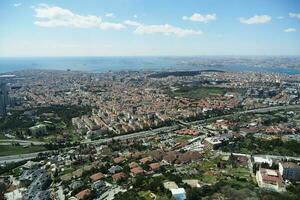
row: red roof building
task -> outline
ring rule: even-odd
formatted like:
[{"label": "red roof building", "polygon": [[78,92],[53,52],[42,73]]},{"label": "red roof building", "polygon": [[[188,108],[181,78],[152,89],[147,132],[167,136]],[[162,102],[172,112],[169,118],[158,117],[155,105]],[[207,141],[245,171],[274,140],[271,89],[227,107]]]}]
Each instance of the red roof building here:
[{"label": "red roof building", "polygon": [[143,174],[144,172],[144,170],[140,167],[137,167],[133,168],[130,170],[133,176],[135,176],[139,174]]},{"label": "red roof building", "polygon": [[79,200],[84,199],[90,195],[91,193],[92,192],[88,189],[86,189],[76,194],[75,197]]},{"label": "red roof building", "polygon": [[95,174],[94,174],[90,176],[91,181],[95,182],[96,181],[97,181],[103,178],[104,176],[104,174],[100,172]]},{"label": "red roof building", "polygon": [[156,162],[157,163],[151,163],[149,166],[152,171],[158,170],[160,167],[160,163]]},{"label": "red roof building", "polygon": [[112,177],[114,181],[117,181],[121,179],[123,179],[127,176],[122,172],[120,172],[115,174],[112,176]]}]

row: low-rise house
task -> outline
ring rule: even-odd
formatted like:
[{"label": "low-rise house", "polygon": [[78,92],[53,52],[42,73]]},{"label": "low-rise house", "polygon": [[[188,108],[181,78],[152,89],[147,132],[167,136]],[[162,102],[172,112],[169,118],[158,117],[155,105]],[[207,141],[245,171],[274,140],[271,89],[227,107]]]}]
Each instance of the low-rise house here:
[{"label": "low-rise house", "polygon": [[119,173],[114,174],[112,177],[114,181],[117,181],[125,178],[126,176],[123,172],[119,172]]},{"label": "low-rise house", "polygon": [[79,200],[85,199],[85,198],[89,197],[91,193],[90,189],[86,189],[76,194],[75,197]]},{"label": "low-rise house", "polygon": [[121,156],[119,157],[113,159],[113,160],[115,164],[117,164],[122,163],[125,159],[125,158]]},{"label": "low-rise house", "polygon": [[149,164],[150,169],[153,171],[160,169],[160,165],[161,167],[160,163],[156,162],[157,163],[153,163]]},{"label": "low-rise house", "polygon": [[152,161],[153,160],[152,157],[148,156],[150,157],[146,157],[139,160],[141,162],[139,163],[145,164]]},{"label": "low-rise house", "polygon": [[95,182],[101,179],[105,176],[103,173],[99,172],[97,173],[96,173],[92,175],[89,177],[92,182]]},{"label": "low-rise house", "polygon": [[130,169],[135,168],[139,166],[138,163],[134,162],[130,162],[132,163],[128,163],[130,164],[128,165]]},{"label": "low-rise house", "polygon": [[134,168],[133,168],[130,170],[133,177],[134,176],[139,175],[139,174],[143,174],[144,172],[144,170],[140,167],[136,167]]},{"label": "low-rise house", "polygon": [[177,200],[185,200],[186,198],[186,193],[184,188],[179,188],[175,189],[171,189],[171,191],[173,198],[175,198]]},{"label": "low-rise house", "polygon": [[75,180],[77,181],[73,181],[69,186],[69,187],[72,191],[77,190],[83,187],[84,186],[84,182],[80,180]]},{"label": "low-rise house", "polygon": [[287,180],[291,180],[298,181],[300,180],[300,166],[295,163],[291,162],[280,162],[279,165],[279,171],[283,178]]},{"label": "low-rise house", "polygon": [[123,170],[123,168],[121,166],[117,165],[115,166],[113,166],[108,169],[108,170],[111,174],[115,174],[115,173]]}]

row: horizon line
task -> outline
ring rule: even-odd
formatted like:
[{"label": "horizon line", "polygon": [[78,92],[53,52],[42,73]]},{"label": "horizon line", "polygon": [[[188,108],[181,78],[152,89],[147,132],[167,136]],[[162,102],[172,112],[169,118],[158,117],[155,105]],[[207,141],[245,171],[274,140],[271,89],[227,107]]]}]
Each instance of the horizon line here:
[{"label": "horizon line", "polygon": [[217,55],[100,55],[94,56],[76,55],[54,56],[0,56],[0,59],[11,58],[62,58],[81,57],[90,58],[109,57],[300,57],[300,53],[299,55],[231,55],[227,54],[221,55],[215,54]]}]

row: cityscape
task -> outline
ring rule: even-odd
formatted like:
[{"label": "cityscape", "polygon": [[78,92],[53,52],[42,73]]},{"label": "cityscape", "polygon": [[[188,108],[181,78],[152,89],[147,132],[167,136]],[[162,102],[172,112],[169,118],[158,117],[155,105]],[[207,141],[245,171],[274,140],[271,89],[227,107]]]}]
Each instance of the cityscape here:
[{"label": "cityscape", "polygon": [[[114,0],[110,1],[50,1],[43,3],[32,0],[25,2],[16,2],[5,0],[0,3],[0,16],[7,20],[10,16],[15,24],[0,21],[4,31],[0,33],[0,200],[203,200],[300,200],[300,36],[297,31],[300,27],[300,4],[297,0],[245,1],[247,6],[240,2],[232,0],[227,2],[211,0],[175,2],[168,0],[164,2],[154,1]],[[154,21],[165,20],[177,15],[182,15],[179,21],[173,20],[172,24],[148,25]],[[221,25],[211,26],[223,20],[229,26],[233,23],[232,35]],[[225,31],[214,37],[204,35],[212,30]],[[223,10],[229,6],[238,8],[235,15]],[[269,14],[258,14],[250,9],[257,9]],[[250,33],[244,44],[238,42]],[[275,33],[282,23],[286,28]],[[189,23],[201,23],[187,28]],[[207,37],[205,42],[196,37]],[[120,49],[114,49],[116,40]],[[124,10],[132,15],[130,20]],[[170,13],[164,13],[165,9],[170,9]],[[28,29],[22,29],[30,22]],[[214,43],[219,39],[220,46]],[[188,11],[194,14],[182,14]],[[262,26],[271,26],[267,30]],[[238,32],[243,36],[235,36]]]}]

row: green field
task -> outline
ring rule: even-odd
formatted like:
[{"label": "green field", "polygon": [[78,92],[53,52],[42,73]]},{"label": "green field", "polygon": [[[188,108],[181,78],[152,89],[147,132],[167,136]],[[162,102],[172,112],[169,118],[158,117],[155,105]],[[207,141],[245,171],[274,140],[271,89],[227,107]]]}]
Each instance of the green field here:
[{"label": "green field", "polygon": [[43,146],[30,146],[25,148],[21,146],[14,146],[0,145],[0,156],[4,156],[15,155],[31,153],[43,151],[44,151],[48,150]]},{"label": "green field", "polygon": [[207,97],[216,97],[224,95],[229,89],[213,87],[183,87],[179,89],[174,91],[170,91],[170,95],[174,97],[183,97],[193,99],[199,99]]}]

